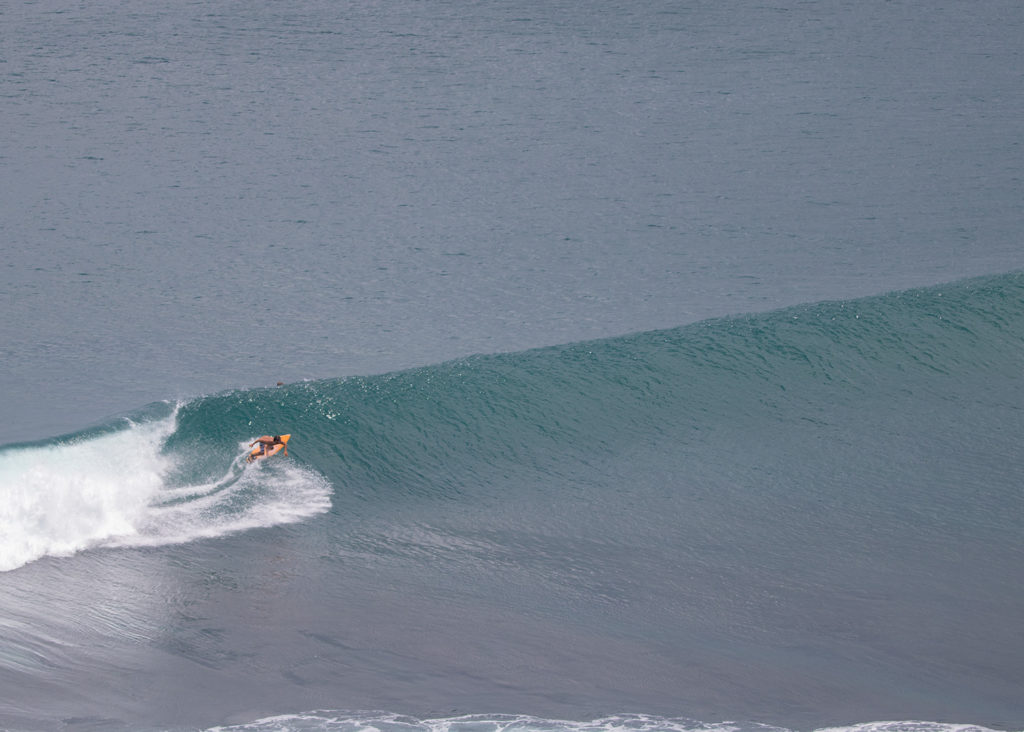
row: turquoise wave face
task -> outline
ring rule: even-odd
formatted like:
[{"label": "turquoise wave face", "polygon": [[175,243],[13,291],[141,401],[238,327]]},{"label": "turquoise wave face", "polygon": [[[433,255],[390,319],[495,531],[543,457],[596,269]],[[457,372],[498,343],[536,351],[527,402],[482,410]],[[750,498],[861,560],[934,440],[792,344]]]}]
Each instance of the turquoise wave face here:
[{"label": "turquoise wave face", "polygon": [[[711,475],[719,462],[760,470],[770,449],[773,463],[789,459],[795,473],[816,458],[803,452],[810,444],[829,451],[833,463],[874,465],[892,441],[921,430],[946,430],[936,437],[950,440],[957,426],[980,418],[963,403],[1012,402],[1024,358],[1024,275],[1013,274],[853,301],[815,304],[766,314],[715,320],[681,328],[517,353],[479,356],[392,374],[291,384],[274,389],[233,391],[176,405],[152,405],[127,418],[54,441],[10,447],[0,452],[0,478],[11,496],[5,522],[5,569],[46,554],[67,554],[92,546],[170,543],[304,518],[330,509],[332,498],[337,514],[364,516],[423,501],[487,501],[513,494],[541,496],[550,485],[602,485],[604,468],[624,456],[652,452],[685,461],[692,476]],[[245,468],[240,460],[255,435],[292,432],[291,457]],[[594,512],[619,510],[612,487],[588,496]],[[791,445],[778,445],[778,435],[789,433]]]},{"label": "turquoise wave face", "polygon": [[980,397],[1020,371],[1024,333],[1024,276],[1013,274],[853,301],[821,303],[760,315],[725,318],[680,328],[517,353],[479,356],[392,374],[301,383],[276,388],[234,392],[198,399],[181,407],[177,429],[167,442],[167,450],[206,456],[193,466],[213,475],[236,450],[238,441],[262,433],[293,432],[292,454],[338,484],[359,492],[456,492],[497,473],[535,469],[542,471],[616,454],[656,441],[672,441],[683,446],[710,439],[713,432],[776,430],[779,425],[864,419],[871,408],[885,410],[912,394],[917,400],[977,388]]}]

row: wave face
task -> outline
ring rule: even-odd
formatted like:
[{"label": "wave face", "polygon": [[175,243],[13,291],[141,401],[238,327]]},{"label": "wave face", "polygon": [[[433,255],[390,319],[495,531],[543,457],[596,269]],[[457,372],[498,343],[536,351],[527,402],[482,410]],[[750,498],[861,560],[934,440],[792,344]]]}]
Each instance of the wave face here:
[{"label": "wave face", "polygon": [[294,425],[300,459],[363,499],[377,493],[460,493],[476,481],[490,482],[497,471],[535,468],[623,452],[631,446],[669,438],[684,446],[717,431],[843,419],[894,400],[942,398],[965,375],[976,389],[989,390],[990,378],[1014,381],[1022,363],[1022,277],[1017,274],[854,301],[814,304],[766,314],[719,319],[681,328],[517,353],[471,357],[434,366],[378,376],[307,382],[271,389],[236,392],[200,399],[182,406],[169,446],[193,449],[205,444],[217,458],[236,448],[239,439],[266,425]]},{"label": "wave face", "polygon": [[[572,478],[567,466],[625,453],[637,446],[672,441],[680,450],[719,437],[812,423],[823,431],[897,402],[952,399],[966,376],[979,398],[1016,384],[1024,362],[1024,277],[1015,274],[855,301],[814,304],[762,315],[725,318],[676,329],[510,354],[479,356],[393,374],[298,383],[274,389],[234,391],[175,405],[158,404],[108,425],[48,442],[10,446],[0,451],[0,482],[5,488],[0,568],[11,569],[44,555],[66,555],[91,546],[132,546],[179,542],[299,519],[329,510],[331,490],[344,489],[342,500],[390,503],[413,496],[457,496],[495,484],[499,475],[556,473]],[[297,458],[244,466],[245,443],[261,431],[296,431]],[[850,430],[864,429],[863,422],[849,422]]]}]

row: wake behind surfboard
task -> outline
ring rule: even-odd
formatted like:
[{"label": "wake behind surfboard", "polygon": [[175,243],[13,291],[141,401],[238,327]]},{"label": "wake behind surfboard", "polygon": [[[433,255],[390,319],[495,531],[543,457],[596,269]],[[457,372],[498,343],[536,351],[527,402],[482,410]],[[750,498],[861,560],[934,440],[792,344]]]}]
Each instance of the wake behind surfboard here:
[{"label": "wake behind surfboard", "polygon": [[269,446],[264,450],[262,445],[251,450],[246,459],[247,463],[262,459],[268,458],[275,455],[285,449],[287,443],[290,438],[290,434],[280,435],[280,442]]}]

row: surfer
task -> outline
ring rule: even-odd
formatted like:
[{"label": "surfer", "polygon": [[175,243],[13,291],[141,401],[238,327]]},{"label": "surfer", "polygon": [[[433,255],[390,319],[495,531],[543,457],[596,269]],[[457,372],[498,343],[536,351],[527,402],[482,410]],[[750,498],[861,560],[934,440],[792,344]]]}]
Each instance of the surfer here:
[{"label": "surfer", "polygon": [[268,450],[275,445],[283,445],[283,456],[288,456],[286,441],[282,440],[280,435],[271,436],[265,435],[250,443],[250,448],[258,443],[260,444],[260,454],[266,455]]}]

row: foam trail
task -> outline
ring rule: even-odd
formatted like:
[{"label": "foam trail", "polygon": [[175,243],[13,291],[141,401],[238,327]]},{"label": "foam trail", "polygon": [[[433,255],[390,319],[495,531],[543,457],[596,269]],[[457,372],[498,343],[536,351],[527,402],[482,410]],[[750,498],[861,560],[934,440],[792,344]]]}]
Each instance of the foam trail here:
[{"label": "foam trail", "polygon": [[0,571],[11,570],[46,555],[66,556],[115,537],[127,537],[134,534],[151,501],[159,492],[171,463],[159,450],[174,428],[175,415],[164,419],[140,425],[129,423],[128,429],[92,437],[83,437],[48,445],[8,449],[0,453]]},{"label": "foam trail", "polygon": [[243,461],[248,449],[243,442],[239,447],[240,453],[233,461],[226,474],[216,481],[198,485],[164,489],[159,493],[158,499],[143,516],[137,534],[111,537],[107,544],[113,546],[153,546],[185,542],[201,538],[209,538],[248,529],[295,522],[330,509],[330,483],[320,475],[291,461],[278,460],[272,466],[260,461],[249,465]]}]

